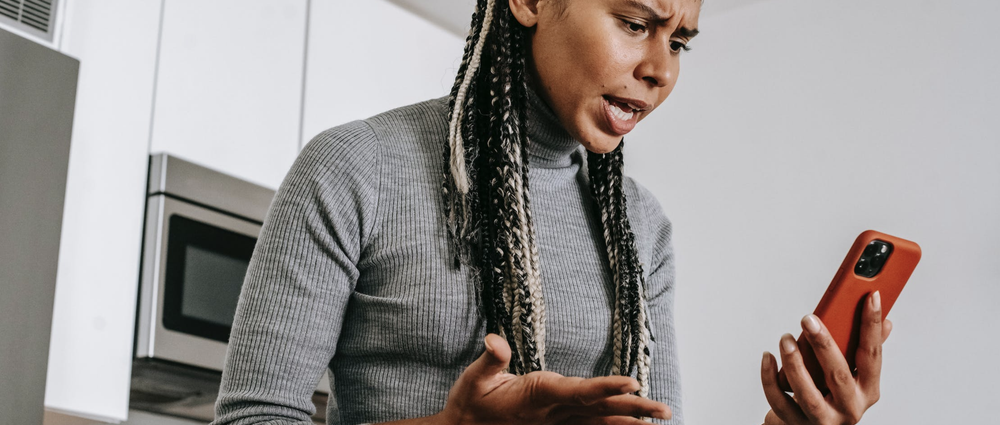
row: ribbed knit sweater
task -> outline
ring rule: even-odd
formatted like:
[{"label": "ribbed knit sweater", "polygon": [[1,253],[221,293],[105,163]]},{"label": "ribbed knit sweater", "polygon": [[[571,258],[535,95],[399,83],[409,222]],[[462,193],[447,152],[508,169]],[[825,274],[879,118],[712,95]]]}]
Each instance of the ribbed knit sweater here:
[{"label": "ribbed knit sweater", "polygon": [[[322,374],[328,372],[333,390],[327,411],[329,424],[373,423],[432,415],[444,407],[449,390],[464,369],[484,351],[485,322],[478,313],[473,284],[466,266],[456,269],[450,255],[442,197],[443,156],[448,134],[448,101],[446,97],[407,106],[327,130],[313,139],[302,151],[276,194],[261,232],[239,300],[217,404],[215,424],[309,424],[314,408],[310,398]],[[529,91],[529,166],[530,198],[540,252],[540,269],[546,309],[546,369],[568,376],[591,377],[610,374],[613,348],[612,325],[614,290],[598,212],[589,191],[584,149],[560,125],[553,111],[534,93]],[[681,424],[680,387],[673,321],[674,271],[670,225],[654,196],[629,178],[623,186],[646,282],[651,328],[651,397],[672,406],[672,424]]]}]

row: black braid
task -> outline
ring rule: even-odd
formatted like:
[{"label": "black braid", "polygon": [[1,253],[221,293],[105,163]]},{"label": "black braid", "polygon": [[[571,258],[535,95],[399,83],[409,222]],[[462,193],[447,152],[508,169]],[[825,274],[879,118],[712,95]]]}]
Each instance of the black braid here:
[{"label": "black braid", "polygon": [[[509,67],[510,71],[508,84],[512,108],[510,112],[511,116],[510,129],[513,133],[510,139],[520,141],[520,175],[523,189],[522,202],[525,217],[528,245],[528,254],[534,266],[532,270],[522,270],[522,273],[537,273],[538,252],[530,206],[528,173],[529,161],[528,150],[531,144],[526,131],[528,119],[527,108],[526,47],[524,41],[526,37],[524,29],[511,17],[508,24],[510,28],[505,32],[509,33],[510,57]],[[527,330],[524,334],[525,352],[531,354],[530,370],[541,370],[543,366],[538,355],[538,347],[535,339],[536,331],[529,320],[526,324]],[[528,317],[534,312],[535,306],[529,299],[532,294],[529,287],[525,285],[524,309]],[[544,309],[541,313],[544,322]]]},{"label": "black braid", "polygon": [[628,321],[631,331],[631,345],[629,351],[629,364],[626,370],[632,370],[638,357],[639,333],[640,327],[646,325],[639,323],[639,310],[638,306],[640,301],[639,286],[643,278],[641,268],[635,247],[635,239],[627,215],[627,207],[625,197],[622,191],[623,179],[623,157],[620,145],[613,157],[614,163],[612,167],[617,196],[614,203],[617,214],[616,225],[620,232],[621,244],[620,252],[624,258],[620,263],[624,266],[627,285],[627,304],[633,307],[625,317]]},{"label": "black braid", "polygon": [[[466,46],[463,53],[463,58],[449,97],[449,111],[454,110],[457,95],[460,87],[468,71],[470,58],[473,54],[474,47],[479,39],[479,30],[483,25],[484,13],[481,7],[477,7],[472,16],[471,27],[472,29],[466,39]],[[443,171],[444,175],[442,189],[445,200],[444,205],[444,215],[448,218],[457,207],[459,214],[468,213],[475,210],[471,203],[479,201],[472,197],[467,198],[465,202],[461,202],[455,186],[455,182],[451,177],[447,166]],[[449,224],[448,231],[454,258],[454,267],[459,268],[462,258],[469,258],[468,250],[470,238],[459,235],[459,229]],[[474,139],[467,138],[465,144],[467,148],[466,160],[471,163],[475,157],[476,144]],[[469,135],[475,127],[474,120],[464,120],[463,124],[462,133]],[[444,149],[444,160],[447,165],[450,161],[451,151]],[[475,167],[469,167],[470,181],[475,182]],[[475,80],[469,90],[474,92]]]},{"label": "black braid", "polygon": [[[588,160],[592,192],[602,216],[602,223],[609,232],[608,243],[615,246],[608,246],[609,260],[613,265],[612,272],[616,274],[620,293],[616,302],[619,309],[619,317],[615,318],[621,331],[619,342],[622,348],[618,360],[621,365],[620,375],[630,375],[636,366],[639,352],[640,333],[647,324],[639,322],[640,285],[644,285],[642,266],[638,259],[634,236],[628,219],[625,198],[623,191],[623,142],[613,151],[606,154],[588,153]],[[649,354],[644,347],[643,354]]]},{"label": "black braid", "polygon": [[622,287],[621,308],[621,313],[623,341],[623,351],[622,355],[625,360],[623,370],[629,373],[632,369],[632,365],[635,359],[632,355],[631,346],[637,341],[634,337],[634,323],[633,318],[638,314],[634,295],[632,278],[627,254],[622,248],[625,236],[622,221],[624,214],[622,202],[623,198],[620,163],[621,149],[616,149],[607,156],[607,171],[610,182],[610,193],[609,206],[612,210],[611,221],[618,249],[617,265]]}]

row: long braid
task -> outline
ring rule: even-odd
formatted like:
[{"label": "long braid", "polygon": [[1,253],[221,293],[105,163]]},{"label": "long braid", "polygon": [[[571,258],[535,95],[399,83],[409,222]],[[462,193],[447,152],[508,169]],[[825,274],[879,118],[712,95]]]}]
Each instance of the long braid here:
[{"label": "long braid", "polygon": [[623,158],[620,149],[613,157],[613,183],[617,188],[616,192],[619,198],[615,200],[614,204],[619,215],[616,225],[621,236],[622,253],[625,258],[621,263],[624,268],[625,279],[628,283],[627,295],[627,304],[633,307],[625,318],[629,324],[629,328],[633,330],[629,352],[629,371],[635,366],[638,356],[641,327],[646,325],[644,321],[640,321],[641,311],[640,287],[643,282],[641,266],[635,249],[627,249],[635,246],[635,239],[627,216],[625,196],[622,192],[623,166]]},{"label": "long braid", "polygon": [[[455,106],[450,120],[449,135],[452,152],[450,164],[452,177],[458,193],[463,196],[470,192],[470,183],[466,168],[464,145],[461,132],[457,130],[462,119],[463,106],[473,77],[477,74],[481,61],[483,48],[489,34],[493,19],[496,0],[488,0],[484,8],[484,18],[481,27],[481,32],[476,39],[472,54],[469,59],[466,71],[462,82],[457,91],[453,102]],[[463,221],[468,224],[468,219]]]},{"label": "long braid", "polygon": [[[465,77],[471,74],[469,71],[471,59],[476,55],[476,49],[479,44],[481,30],[485,15],[482,7],[476,9],[472,17],[471,30],[467,37],[461,65],[456,76],[456,80],[449,97],[449,109],[451,113],[449,121],[450,131],[458,134],[449,134],[449,149],[444,149],[444,160],[447,165],[443,168],[444,174],[443,179],[444,213],[447,218],[449,238],[452,244],[455,261],[455,268],[459,267],[462,258],[468,258],[467,243],[463,243],[469,239],[467,233],[471,218],[471,204],[477,201],[459,192],[453,175],[452,158],[464,155],[467,162],[474,160],[477,142],[473,131],[475,120],[462,120],[462,129],[450,127],[454,117],[475,116],[468,114],[474,107],[464,94],[460,99],[459,94],[462,90],[475,92],[476,88],[471,79]],[[475,180],[474,169],[465,169],[469,180]],[[456,146],[462,135],[467,136],[462,147]]]},{"label": "long braid", "polygon": [[524,227],[523,231],[528,237],[527,243],[528,251],[524,254],[530,261],[530,266],[527,270],[528,274],[529,299],[532,309],[531,322],[534,329],[534,340],[536,352],[535,358],[541,371],[545,369],[545,324],[546,313],[544,299],[542,295],[539,254],[530,203],[528,174],[529,170],[528,150],[530,145],[530,141],[526,130],[529,117],[527,113],[527,100],[526,55],[524,54],[526,47],[524,31],[511,31],[511,50],[515,53],[511,67],[513,104],[522,106],[514,110],[521,119],[516,119],[516,130],[519,135],[518,139],[522,140],[523,146],[520,150],[522,167],[523,207],[519,212],[523,212],[522,223]]},{"label": "long braid", "polygon": [[622,219],[626,214],[622,189],[622,163],[621,146],[606,157],[611,197],[608,205],[611,209],[613,232],[618,246],[616,250],[618,271],[622,287],[620,304],[623,338],[623,350],[621,354],[624,360],[624,371],[632,371],[637,343],[634,332],[637,327],[636,321],[638,310],[635,306],[637,300],[633,269],[628,249],[629,241],[625,226],[628,221]]},{"label": "long braid", "polygon": [[521,124],[526,113],[526,104],[513,102],[517,98],[525,98],[523,94],[518,92],[524,87],[514,83],[515,65],[515,56],[524,56],[515,39],[522,33],[510,30],[511,20],[497,20],[497,56],[500,60],[495,81],[499,82],[502,120],[501,134],[510,167],[505,167],[504,171],[506,176],[511,179],[511,207],[517,214],[510,220],[515,242],[511,246],[513,284],[522,313],[519,318],[521,325],[520,337],[526,356],[524,360],[529,370],[541,370],[541,365],[537,351],[535,327],[538,323],[535,308],[538,304],[536,300],[540,298],[540,285],[536,282],[532,284],[532,268],[530,225],[525,202],[527,196],[525,185],[528,170],[523,153],[525,142]]},{"label": "long braid", "polygon": [[620,275],[617,271],[619,245],[613,232],[613,213],[607,208],[611,203],[610,185],[606,181],[606,176],[610,175],[607,155],[588,154],[588,164],[592,194],[597,205],[600,216],[605,244],[608,256],[615,294],[612,322],[614,352],[611,373],[615,375],[619,375],[627,362],[622,356],[623,334],[621,316],[622,284]]},{"label": "long braid", "polygon": [[[480,78],[480,82],[490,88],[489,103],[491,107],[489,112],[488,155],[498,160],[490,170],[498,175],[494,182],[500,182],[490,191],[495,197],[493,203],[496,207],[494,239],[498,242],[497,253],[505,266],[495,268],[504,271],[496,276],[502,279],[497,283],[502,289],[506,314],[510,315],[508,342],[519,355],[512,360],[512,368],[515,373],[523,373],[532,370],[532,346],[525,344],[524,335],[532,333],[530,326],[525,326],[531,314],[530,307],[525,301],[528,297],[524,283],[524,261],[520,255],[524,241],[523,235],[519,234],[520,226],[518,222],[518,163],[507,156],[518,143],[511,139],[513,135],[510,129],[510,97],[504,87],[509,87],[509,50],[505,44],[509,31],[506,26],[508,19],[496,19],[489,31],[497,36],[491,37],[490,50],[493,61],[489,73]],[[507,11],[501,5],[498,10]]]},{"label": "long braid", "polygon": [[629,376],[635,371],[640,384],[639,395],[648,398],[649,388],[650,363],[648,318],[642,265],[639,261],[634,235],[627,214],[627,206],[623,190],[623,142],[613,151],[606,154],[588,153],[588,165],[591,188],[601,216],[609,259],[616,289],[615,309],[613,321],[614,335],[614,349],[612,373]]},{"label": "long braid", "polygon": [[[512,348],[509,372],[520,374],[545,369],[545,309],[539,265],[539,254],[530,202],[527,121],[528,91],[526,73],[527,36],[524,28],[513,17],[506,1],[478,0],[461,65],[451,92],[448,147],[445,151],[442,190],[448,233],[454,248],[456,267],[465,262],[474,272],[479,307],[486,320],[487,331],[501,334]],[[649,364],[649,337],[642,268],[638,261],[635,239],[628,221],[622,185],[622,157],[620,149],[605,155],[589,154],[591,186],[599,211],[615,289],[613,374],[630,375],[637,369],[641,396],[648,394]]]},{"label": "long braid", "polygon": [[[445,153],[445,181],[442,186],[449,234],[455,247],[457,264],[463,260],[476,268],[479,280],[477,287],[481,309],[486,317],[488,331],[497,332],[506,338],[512,349],[511,370],[517,374],[542,369],[544,361],[536,347],[544,347],[544,306],[542,302],[533,225],[526,201],[527,166],[523,152],[525,145],[524,117],[527,109],[524,65],[523,28],[513,19],[506,1],[479,0],[466,46],[466,54],[452,90],[452,109],[449,122],[449,148]],[[475,252],[469,249],[474,246],[480,246]]]}]

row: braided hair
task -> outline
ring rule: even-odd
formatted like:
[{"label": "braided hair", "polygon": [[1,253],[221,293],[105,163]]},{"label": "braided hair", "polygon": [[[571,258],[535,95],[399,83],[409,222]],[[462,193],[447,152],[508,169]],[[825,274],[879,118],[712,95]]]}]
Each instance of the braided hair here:
[{"label": "braided hair", "polygon": [[[456,268],[463,262],[474,269],[478,301],[489,331],[504,337],[512,348],[509,371],[518,375],[545,369],[545,306],[539,269],[539,256],[529,199],[527,114],[528,94],[526,63],[528,31],[516,20],[505,0],[478,0],[462,61],[450,97],[449,145],[444,154],[443,197],[448,230]],[[614,351],[611,374],[635,376],[641,385],[637,395],[647,397],[649,389],[649,328],[642,266],[639,261],[634,236],[627,215],[623,184],[622,144],[608,154],[587,153],[591,191],[600,213],[605,245],[615,288],[613,325]]]}]

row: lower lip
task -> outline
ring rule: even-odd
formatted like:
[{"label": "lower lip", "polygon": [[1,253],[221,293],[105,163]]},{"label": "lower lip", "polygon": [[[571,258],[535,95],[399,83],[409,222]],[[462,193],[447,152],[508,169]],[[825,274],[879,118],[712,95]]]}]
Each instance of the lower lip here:
[{"label": "lower lip", "polygon": [[612,111],[612,107],[608,99],[602,97],[602,104],[604,111],[605,120],[611,133],[617,136],[623,136],[630,132],[634,128],[638,121],[638,113],[633,111],[631,119],[623,120],[616,116]]}]

